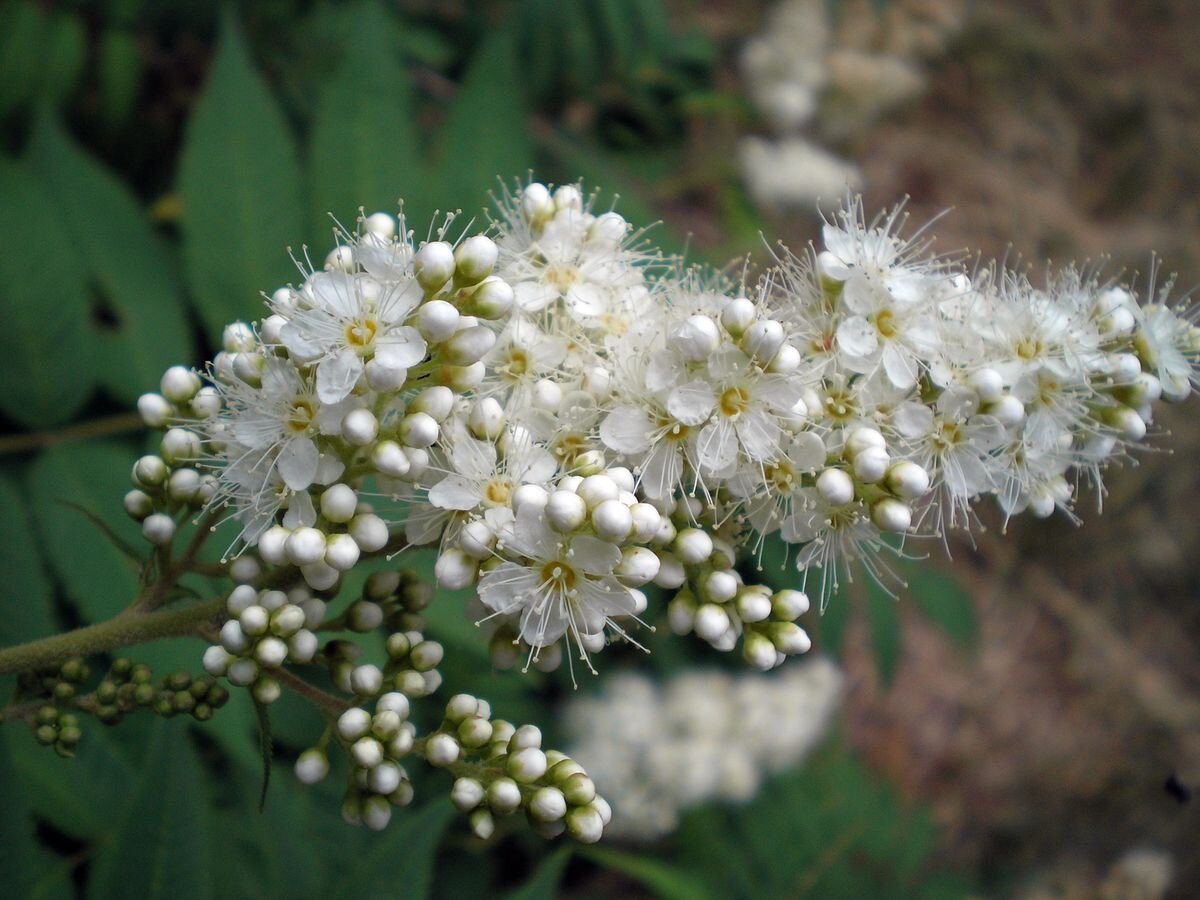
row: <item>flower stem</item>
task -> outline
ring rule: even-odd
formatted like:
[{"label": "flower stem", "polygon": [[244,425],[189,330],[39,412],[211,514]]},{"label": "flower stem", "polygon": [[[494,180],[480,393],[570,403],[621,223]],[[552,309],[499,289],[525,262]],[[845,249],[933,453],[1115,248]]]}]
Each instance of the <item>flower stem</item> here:
[{"label": "flower stem", "polygon": [[152,611],[127,610],[108,621],[0,650],[0,675],[20,672],[53,665],[75,656],[84,656],[163,638],[189,635],[221,615],[224,609],[225,599],[223,595],[192,605]]}]

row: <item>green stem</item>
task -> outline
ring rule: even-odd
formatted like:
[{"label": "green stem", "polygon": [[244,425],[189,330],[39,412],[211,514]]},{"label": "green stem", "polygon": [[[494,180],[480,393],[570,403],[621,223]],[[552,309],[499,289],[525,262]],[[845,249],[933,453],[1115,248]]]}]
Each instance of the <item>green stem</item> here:
[{"label": "green stem", "polygon": [[201,626],[211,622],[222,614],[226,600],[224,595],[190,606],[152,611],[128,610],[108,621],[12,647],[0,650],[0,675],[13,673],[51,666],[76,656],[84,656],[159,639],[193,634]]}]

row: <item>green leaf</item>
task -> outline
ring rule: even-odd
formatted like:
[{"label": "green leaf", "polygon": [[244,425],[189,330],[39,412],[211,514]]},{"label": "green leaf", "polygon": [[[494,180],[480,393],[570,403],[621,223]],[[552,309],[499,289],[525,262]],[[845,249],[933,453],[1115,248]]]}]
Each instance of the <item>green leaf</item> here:
[{"label": "green leaf", "polygon": [[703,882],[690,872],[645,856],[640,856],[606,847],[586,846],[578,852],[603,866],[620,872],[638,881],[665,900],[699,900],[712,896]]},{"label": "green leaf", "polygon": [[333,882],[327,886],[324,895],[332,897],[389,897],[400,896],[414,900],[428,896],[432,881],[434,856],[442,834],[454,814],[453,807],[444,799],[438,799],[419,809],[397,810],[388,828],[371,841],[366,851],[357,855],[352,866],[338,872]]},{"label": "green leaf", "polygon": [[5,115],[25,102],[33,95],[38,82],[45,27],[44,16],[32,0],[5,3],[0,9],[0,115]]},{"label": "green leaf", "polygon": [[0,742],[0,794],[4,799],[4,811],[0,818],[0,883],[10,897],[26,897],[32,893],[43,851],[38,847],[35,836],[35,824],[26,791],[28,786],[13,765],[7,745]]},{"label": "green leaf", "polygon": [[558,895],[558,889],[572,854],[572,847],[563,847],[543,860],[534,873],[524,884],[506,895],[506,900],[554,900]]},{"label": "green leaf", "polygon": [[237,22],[230,13],[223,22],[222,35],[205,90],[188,122],[178,184],[183,205],[182,218],[184,259],[187,276],[209,337],[216,338],[230,320],[254,318],[261,308],[260,292],[271,291],[296,275],[285,249],[301,239],[300,172],[293,140],[282,114],[252,64]]},{"label": "green leaf", "polygon": [[78,85],[86,57],[86,37],[83,22],[78,15],[67,13],[51,14],[46,24],[46,31],[41,58],[40,96],[50,103],[58,105],[69,99]]},{"label": "green leaf", "polygon": [[902,635],[896,599],[890,596],[874,581],[869,581],[866,587],[866,605],[868,610],[870,635],[881,680],[885,686],[891,684],[902,650]]},{"label": "green leaf", "polygon": [[186,737],[184,722],[158,722],[148,747],[140,786],[119,820],[111,841],[98,848],[88,894],[89,898],[140,898],[144,900],[187,900],[214,896],[211,861],[207,851],[210,829],[209,801],[204,792],[202,770]]},{"label": "green leaf", "polygon": [[265,807],[271,778],[273,749],[273,745],[270,718],[267,705],[254,698],[253,704],[259,731],[259,744],[262,766],[262,776],[258,810],[260,814]]},{"label": "green leaf", "polygon": [[173,364],[190,362],[192,353],[180,289],[164,243],[153,232],[136,199],[120,181],[73,142],[49,111],[42,111],[27,151],[29,165],[55,200],[59,216],[81,256],[93,288],[114,323],[99,332],[99,372],[101,383],[118,399],[132,403],[143,392],[156,386],[164,369]]},{"label": "green leaf", "polygon": [[0,572],[4,572],[4,589],[0,596],[5,612],[0,618],[0,646],[9,646],[53,634],[57,629],[53,609],[53,593],[25,499],[11,478],[0,475],[0,508],[4,513],[0,520]]},{"label": "green leaf", "polygon": [[132,111],[141,86],[142,60],[135,41],[131,35],[123,30],[113,28],[105,31],[99,41],[97,73],[101,114],[100,119],[106,129],[115,130],[125,123]]},{"label": "green leaf", "polygon": [[[0,246],[7,249],[0,254],[0,317],[5,325],[0,331],[0,357],[4,358],[5,384],[0,396],[0,410],[26,426],[43,427],[67,421],[81,408],[91,392],[93,377],[92,351],[85,274],[73,244],[54,211],[51,200],[24,166],[0,161]],[[40,245],[54,248],[52,265],[39,265],[28,251],[34,239]]]},{"label": "green leaf", "polygon": [[437,198],[443,209],[462,208],[468,217],[477,213],[487,202],[488,193],[498,188],[498,178],[507,182],[516,177],[522,178],[533,165],[535,157],[511,34],[508,29],[502,28],[493,31],[476,53],[448,112],[441,136],[437,184],[439,192]]},{"label": "green leaf", "polygon": [[121,611],[134,599],[138,586],[137,574],[130,561],[99,532],[91,522],[59,501],[79,504],[109,521],[117,535],[135,545],[141,540],[137,526],[121,512],[121,499],[129,486],[127,474],[133,457],[123,445],[110,442],[60,445],[43,453],[30,469],[29,482],[37,526],[46,553],[67,593],[88,622],[104,621]]},{"label": "green leaf", "polygon": [[428,181],[420,157],[408,75],[397,59],[397,26],[378,2],[367,2],[353,8],[342,63],[321,95],[315,115],[309,148],[309,183],[312,187],[314,239],[319,236],[318,249],[330,244],[331,214],[352,232],[361,207],[368,215],[377,211],[394,212],[402,195],[411,213],[426,214],[424,190]]},{"label": "green leaf", "polygon": [[927,566],[912,565],[906,572],[908,583],[907,593],[926,616],[953,640],[965,647],[973,647],[977,634],[977,625],[971,599],[950,574],[930,570]]}]

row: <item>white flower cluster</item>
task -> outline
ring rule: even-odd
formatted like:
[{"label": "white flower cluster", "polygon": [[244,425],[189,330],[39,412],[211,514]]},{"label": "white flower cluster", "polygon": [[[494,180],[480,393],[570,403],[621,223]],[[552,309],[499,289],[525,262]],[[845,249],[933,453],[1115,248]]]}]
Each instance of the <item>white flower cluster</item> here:
[{"label": "white flower cluster", "polygon": [[797,764],[823,738],[841,696],[843,678],[836,665],[824,658],[816,658],[770,677],[756,674],[688,673],[661,685],[640,674],[623,673],[611,679],[600,696],[572,698],[564,715],[575,755],[587,768],[613,807],[613,821],[608,833],[641,840],[651,840],[676,829],[681,812],[712,799],[746,801],[756,794],[764,778]]}]

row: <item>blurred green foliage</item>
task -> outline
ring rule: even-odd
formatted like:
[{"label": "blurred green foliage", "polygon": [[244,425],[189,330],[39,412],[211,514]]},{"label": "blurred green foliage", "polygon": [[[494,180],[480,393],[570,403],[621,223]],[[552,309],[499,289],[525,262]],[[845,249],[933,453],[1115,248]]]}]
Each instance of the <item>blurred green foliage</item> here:
[{"label": "blurred green foliage", "polygon": [[[260,293],[299,276],[285,248],[302,260],[308,243],[319,260],[336,221],[352,225],[359,210],[393,209],[400,196],[418,233],[441,207],[476,215],[497,177],[588,181],[616,194],[630,219],[653,221],[653,197],[638,189],[673,173],[689,119],[741,104],[713,85],[720,49],[698,28],[671,20],[663,0],[527,1],[446,4],[274,0],[219,9],[206,2],[0,2],[0,345],[4,455],[0,461],[0,561],[8,583],[0,642],[7,645],[106,618],[122,609],[137,586],[134,566],[69,500],[107,521],[118,541],[138,542],[136,530],[119,512],[130,463],[143,446],[125,412],[171,363],[201,363],[228,320],[258,316]],[[929,874],[933,827],[834,744],[801,772],[781,777],[746,807],[697,810],[673,839],[650,849],[547,846],[520,827],[501,829],[501,852],[485,850],[454,818],[442,785],[413,770],[419,800],[381,836],[348,828],[338,819],[338,774],[314,789],[299,789],[282,770],[259,814],[258,726],[249,700],[241,692],[203,729],[136,716],[110,732],[90,722],[75,759],[59,759],[15,725],[0,729],[0,881],[13,897],[432,896],[494,895],[539,899],[577,890],[620,892],[630,880],[656,896],[960,897],[963,885]],[[455,598],[430,608],[430,630],[447,645],[446,690],[472,689],[488,697],[500,715],[550,726],[565,685],[554,676],[497,674]],[[955,638],[970,643],[970,604],[943,579],[922,575],[913,592],[918,604]],[[320,732],[312,709],[287,696],[270,712],[279,769]],[[872,591],[866,605],[881,669],[890,674],[902,653],[895,602]],[[161,672],[197,668],[200,642],[180,639],[130,652]],[[664,677],[680,666],[733,664],[665,639],[661,628],[649,663]],[[729,178],[715,186],[729,233],[752,236],[762,225]],[[819,625],[824,648],[834,653],[850,606],[843,601]],[[110,438],[60,442],[51,430],[72,423]],[[684,242],[661,228],[655,239],[671,250]],[[428,553],[410,563],[429,573]]]}]

